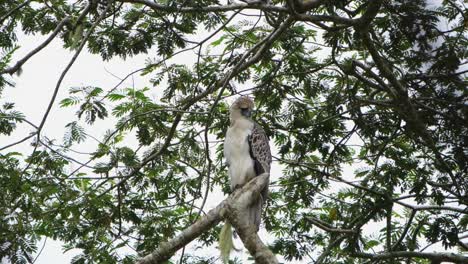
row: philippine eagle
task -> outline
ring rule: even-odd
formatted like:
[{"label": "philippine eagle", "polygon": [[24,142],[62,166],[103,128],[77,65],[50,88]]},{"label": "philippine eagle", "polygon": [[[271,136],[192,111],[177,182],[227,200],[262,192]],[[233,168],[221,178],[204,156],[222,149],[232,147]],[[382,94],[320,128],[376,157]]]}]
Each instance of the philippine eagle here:
[{"label": "philippine eagle", "polygon": [[[231,191],[241,187],[255,177],[265,172],[269,173],[272,160],[268,137],[260,126],[251,119],[251,115],[254,108],[254,102],[248,96],[241,96],[230,106],[230,125],[227,131],[224,143],[224,152],[229,174]],[[268,184],[261,192],[261,197],[248,208],[247,216],[250,224],[258,231],[260,227],[262,207],[268,195]],[[224,263],[228,263],[230,251],[233,247],[232,236],[232,228],[227,221],[221,231],[219,245],[220,243],[221,256]]]}]

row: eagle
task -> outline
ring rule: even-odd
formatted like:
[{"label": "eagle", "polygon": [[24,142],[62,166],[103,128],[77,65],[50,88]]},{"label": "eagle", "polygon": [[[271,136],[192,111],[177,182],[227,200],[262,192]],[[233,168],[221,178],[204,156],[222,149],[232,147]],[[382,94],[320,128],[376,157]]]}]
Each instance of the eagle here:
[{"label": "eagle", "polygon": [[[230,106],[230,125],[227,131],[224,143],[224,154],[228,168],[228,172],[230,181],[230,187],[231,191],[241,187],[255,177],[263,173],[270,173],[272,158],[269,144],[269,140],[263,128],[250,118],[254,109],[254,103],[252,99],[247,96],[241,96]],[[260,198],[249,207],[247,214],[249,223],[258,231],[260,226],[262,208],[268,194],[268,184],[261,192]],[[224,263],[228,263],[230,251],[233,247],[232,236],[232,228],[227,221],[221,231],[219,245],[220,243],[221,256]]]}]

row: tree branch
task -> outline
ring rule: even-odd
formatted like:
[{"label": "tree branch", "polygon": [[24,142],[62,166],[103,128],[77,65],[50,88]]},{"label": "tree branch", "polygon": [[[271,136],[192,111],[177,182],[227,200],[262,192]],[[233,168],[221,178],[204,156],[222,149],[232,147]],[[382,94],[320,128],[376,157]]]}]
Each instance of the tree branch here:
[{"label": "tree branch", "polygon": [[308,216],[308,217],[305,218],[312,223],[314,225],[327,232],[334,233],[357,233],[357,231],[355,230],[350,229],[336,228],[332,226],[325,222],[324,222],[317,218]]},{"label": "tree branch", "polygon": [[[269,175],[266,172],[248,183],[247,189],[243,188],[242,196],[237,198],[235,203],[230,203],[226,204],[226,213],[220,212],[225,215],[228,220],[236,230],[244,245],[253,257],[256,263],[261,264],[274,264],[279,263],[275,256],[261,240],[256,231],[255,227],[248,223],[247,219],[246,210],[249,205],[260,198],[260,193],[268,182]],[[262,177],[262,180],[257,178]]]},{"label": "tree branch", "polygon": [[363,15],[359,18],[358,17],[359,22],[358,22],[362,30],[366,31],[369,27],[371,22],[376,16],[383,2],[383,0],[371,0],[373,1],[368,1],[369,3],[367,8]]},{"label": "tree branch", "polygon": [[[99,23],[104,19],[110,5],[109,4],[106,8],[98,18],[92,25],[88,31],[83,38],[80,45],[75,52],[73,56],[62,72],[57,82],[51,98],[49,102],[48,106],[37,129],[36,135],[39,142],[40,138],[40,135],[43,128],[53,106],[59,90],[64,79],[68,72],[71,68],[83,49],[92,33]],[[92,2],[89,3],[84,10],[80,16],[80,19],[91,11]],[[28,169],[32,161],[31,160],[22,171],[23,174]],[[32,152],[33,155],[35,153],[39,144],[36,144]]]},{"label": "tree branch", "polygon": [[195,7],[185,7],[169,6],[160,4],[146,0],[117,0],[117,1],[129,3],[136,3],[145,5],[157,11],[172,12],[186,13],[207,12],[222,12],[238,10],[247,9],[254,9],[266,11],[289,12],[289,8],[278,6],[266,4],[261,1],[253,1],[249,3],[239,3],[224,5],[215,5]]},{"label": "tree branch", "polygon": [[12,14],[18,10],[29,4],[31,1],[32,0],[28,0],[26,1],[21,4],[20,4],[6,13],[5,15],[0,18],[0,25],[3,24],[4,20],[5,20]]},{"label": "tree branch", "polygon": [[396,77],[387,63],[377,50],[374,45],[370,37],[369,33],[366,31],[361,33],[363,42],[370,54],[381,74],[389,81],[392,86],[387,86],[391,89],[389,92],[392,96],[400,102],[400,108],[398,112],[407,123],[410,130],[416,134],[435,155],[437,160],[442,166],[445,171],[450,177],[456,189],[460,194],[460,185],[459,187],[450,167],[443,158],[436,146],[436,143],[431,134],[426,130],[426,124],[422,121],[418,112],[409,98],[407,89]]},{"label": "tree branch", "polygon": [[398,240],[392,245],[391,250],[393,250],[397,249],[397,248],[403,240],[408,232],[409,229],[415,216],[417,211],[416,210],[412,210],[408,220],[403,231],[402,232]]},{"label": "tree branch", "polygon": [[468,256],[461,255],[452,253],[428,253],[409,251],[397,251],[391,252],[378,254],[362,253],[356,253],[352,255],[360,258],[366,258],[374,260],[380,260],[400,258],[418,258],[429,259],[433,261],[448,261],[458,263],[468,263]]},{"label": "tree branch", "polygon": [[276,259],[273,254],[262,242],[256,233],[251,231],[251,227],[245,226],[241,219],[242,213],[249,204],[254,201],[251,197],[257,197],[268,181],[269,174],[266,173],[254,178],[240,189],[236,191],[214,208],[196,222],[184,230],[176,237],[168,241],[163,243],[153,252],[137,261],[138,264],[152,264],[161,263],[167,260],[172,256],[180,249],[217,224],[225,217],[229,219],[231,223],[236,229],[245,246],[254,257],[258,263],[277,263]]},{"label": "tree branch", "polygon": [[468,214],[468,207],[463,208],[448,206],[427,205],[417,206],[419,205],[411,205],[400,201],[396,201],[396,203],[416,211],[433,210],[444,210],[456,212],[464,214]]},{"label": "tree branch", "polygon": [[[383,1],[381,0],[375,1],[368,1],[370,2],[365,12],[361,17],[354,19],[339,16],[323,15],[297,14],[296,15],[296,19],[303,21],[308,21],[313,23],[326,21],[327,22],[332,22],[343,25],[348,26],[357,26],[367,28],[371,22],[377,14]],[[298,9],[302,12],[307,11],[320,6],[323,1],[317,0],[306,0],[299,4]]]},{"label": "tree branch", "polygon": [[337,24],[340,24],[350,26],[356,25],[359,21],[356,19],[351,19],[343,17],[338,16],[322,15],[299,14],[298,14],[297,13],[294,17],[301,21],[308,21],[313,23],[320,22],[333,22]]},{"label": "tree branch", "polygon": [[17,61],[15,65],[11,67],[9,67],[0,72],[0,74],[4,74],[7,73],[11,75],[18,71],[24,63],[26,63],[29,59],[48,45],[56,36],[67,22],[70,21],[70,17],[66,17],[58,24],[50,36],[42,43],[37,47],[31,51],[24,57],[18,61]]},{"label": "tree branch", "polygon": [[301,11],[306,11],[310,10],[319,6],[324,2],[326,2],[323,0],[305,0],[301,1],[296,1],[299,3]]}]

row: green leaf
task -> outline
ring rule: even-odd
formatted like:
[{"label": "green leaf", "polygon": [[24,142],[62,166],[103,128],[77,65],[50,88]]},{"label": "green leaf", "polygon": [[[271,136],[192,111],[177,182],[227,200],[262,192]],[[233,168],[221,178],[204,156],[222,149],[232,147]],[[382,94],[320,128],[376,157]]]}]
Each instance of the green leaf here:
[{"label": "green leaf", "polygon": [[77,97],[72,97],[74,96],[67,98],[66,98],[60,101],[60,106],[63,107],[67,107],[75,105],[79,103],[80,103],[81,99]]},{"label": "green leaf", "polygon": [[107,99],[108,97],[110,101],[118,101],[124,99],[126,96],[125,95],[112,93],[112,94],[107,95]]},{"label": "green leaf", "polygon": [[366,242],[364,248],[366,250],[368,250],[374,247],[379,245],[380,243],[379,241],[375,240],[370,240]]},{"label": "green leaf", "polygon": [[221,36],[220,38],[214,41],[209,45],[211,45],[215,47],[220,45],[226,38],[226,36]]}]

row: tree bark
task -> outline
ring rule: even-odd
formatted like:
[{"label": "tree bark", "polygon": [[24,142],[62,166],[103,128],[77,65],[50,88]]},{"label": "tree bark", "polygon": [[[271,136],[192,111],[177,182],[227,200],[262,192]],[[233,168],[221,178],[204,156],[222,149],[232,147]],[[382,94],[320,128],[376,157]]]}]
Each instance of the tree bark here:
[{"label": "tree bark", "polygon": [[269,174],[265,173],[253,179],[241,188],[232,193],[228,198],[223,201],[192,225],[187,228],[174,238],[161,244],[156,250],[137,261],[138,264],[152,264],[161,263],[167,260],[174,255],[177,251],[220,222],[223,218],[227,218],[231,223],[238,233],[245,246],[252,255],[257,263],[278,263],[275,256],[263,243],[255,231],[255,228],[248,225],[243,216],[246,208],[248,206],[259,197],[260,192],[268,182]]}]

